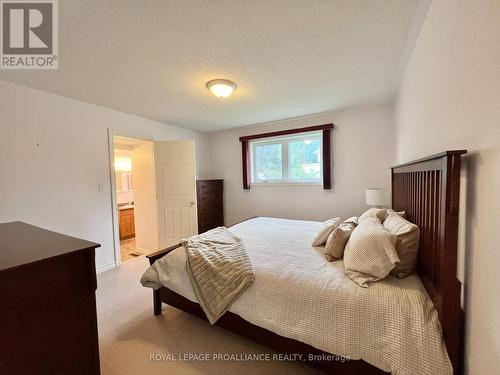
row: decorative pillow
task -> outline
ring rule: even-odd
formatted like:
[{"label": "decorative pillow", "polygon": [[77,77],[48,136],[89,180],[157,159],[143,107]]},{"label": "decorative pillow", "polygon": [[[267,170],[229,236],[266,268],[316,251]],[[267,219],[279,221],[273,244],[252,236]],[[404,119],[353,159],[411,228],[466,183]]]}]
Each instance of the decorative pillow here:
[{"label": "decorative pillow", "polygon": [[358,221],[359,218],[356,216],[352,216],[354,217],[351,217],[345,220],[344,223],[352,223],[355,225],[353,226],[357,226],[359,222]]},{"label": "decorative pillow", "polygon": [[343,258],[344,250],[345,246],[350,236],[356,225],[352,222],[345,221],[338,226],[329,236],[326,243],[324,251],[325,258],[330,262]]},{"label": "decorative pillow", "polygon": [[349,278],[362,287],[368,287],[368,283],[380,280],[386,277],[394,268],[399,261],[398,255],[394,246],[396,236],[391,234],[380,223],[373,220],[367,220],[360,223],[353,231],[345,247],[344,258],[345,273]]},{"label": "decorative pillow", "polygon": [[359,223],[369,218],[375,218],[382,222],[386,219],[387,215],[387,209],[371,208],[370,208],[361,215],[358,220]]},{"label": "decorative pillow", "polygon": [[396,211],[391,208],[389,209],[387,209],[387,215],[390,215],[391,213],[395,213],[403,218],[406,218],[406,212],[404,211]]},{"label": "decorative pillow", "polygon": [[335,218],[326,220],[322,225],[314,238],[312,245],[313,246],[319,246],[323,245],[327,241],[328,237],[335,228],[339,226],[341,220],[340,216]]},{"label": "decorative pillow", "polygon": [[415,272],[417,262],[419,239],[420,234],[418,226],[410,222],[396,213],[390,213],[383,225],[391,234],[396,235],[396,242],[395,246],[400,262],[391,272],[391,274],[400,278],[404,278]]}]

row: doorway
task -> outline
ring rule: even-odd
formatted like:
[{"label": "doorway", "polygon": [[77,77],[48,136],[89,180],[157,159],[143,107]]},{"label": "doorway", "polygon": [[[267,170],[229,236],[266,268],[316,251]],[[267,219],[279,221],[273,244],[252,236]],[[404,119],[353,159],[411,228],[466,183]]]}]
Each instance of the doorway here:
[{"label": "doorway", "polygon": [[194,141],[154,141],[135,138],[114,134],[109,131],[111,176],[111,193],[113,212],[113,228],[116,266],[125,261],[146,255],[179,242],[181,238],[185,238],[197,233],[195,162],[195,154]]},{"label": "doorway", "polygon": [[126,261],[153,251],[157,249],[156,243],[144,240],[156,237],[154,230],[147,229],[157,225],[150,222],[155,215],[156,208],[154,200],[154,163],[153,142],[144,140],[114,135],[113,139],[114,159],[114,168],[116,200],[120,255],[120,262]]}]

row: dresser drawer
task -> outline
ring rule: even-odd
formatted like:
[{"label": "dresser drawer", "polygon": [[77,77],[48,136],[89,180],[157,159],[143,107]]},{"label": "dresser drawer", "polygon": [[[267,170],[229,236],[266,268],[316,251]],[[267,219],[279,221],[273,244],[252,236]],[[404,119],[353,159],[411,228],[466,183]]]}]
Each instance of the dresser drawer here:
[{"label": "dresser drawer", "polygon": [[211,205],[199,206],[198,209],[198,216],[201,217],[210,217],[221,216],[222,210],[222,206],[223,205],[220,204],[216,205]]},{"label": "dresser drawer", "polygon": [[205,180],[203,181],[198,181],[197,185],[199,194],[200,193],[204,193],[221,192],[223,187],[223,183],[222,180]]},{"label": "dresser drawer", "polygon": [[198,205],[199,209],[209,207],[222,206],[222,193],[208,193],[204,194],[202,193],[198,195]]},{"label": "dresser drawer", "polygon": [[207,226],[211,225],[212,227],[221,226],[223,225],[223,220],[221,215],[218,214],[214,216],[202,216],[198,218],[198,224],[200,227],[203,226]]},{"label": "dresser drawer", "polygon": [[211,229],[218,227],[225,225],[224,224],[222,216],[217,217],[207,218],[198,221],[198,225],[199,233],[203,233]]}]

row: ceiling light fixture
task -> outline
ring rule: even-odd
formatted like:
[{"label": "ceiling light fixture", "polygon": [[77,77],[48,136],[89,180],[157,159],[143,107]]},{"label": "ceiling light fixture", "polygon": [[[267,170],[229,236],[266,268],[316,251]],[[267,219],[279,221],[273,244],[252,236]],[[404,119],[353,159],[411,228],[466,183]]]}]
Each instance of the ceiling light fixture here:
[{"label": "ceiling light fixture", "polygon": [[229,80],[221,79],[210,80],[206,85],[207,87],[212,93],[212,94],[220,98],[225,98],[230,96],[236,88],[237,87],[235,83]]},{"label": "ceiling light fixture", "polygon": [[116,157],[114,163],[115,171],[120,172],[118,171],[129,172],[132,170],[132,162],[131,158],[125,157]]}]

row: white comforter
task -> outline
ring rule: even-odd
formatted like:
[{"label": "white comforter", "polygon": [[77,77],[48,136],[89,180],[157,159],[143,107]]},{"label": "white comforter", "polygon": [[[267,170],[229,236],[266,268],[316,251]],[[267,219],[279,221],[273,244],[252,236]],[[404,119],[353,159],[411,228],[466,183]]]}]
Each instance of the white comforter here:
[{"label": "white comforter", "polygon": [[[395,374],[435,375],[452,374],[452,369],[441,334],[441,329],[437,314],[419,278],[414,275],[402,280],[392,277],[372,284],[366,289],[360,287],[346,277],[342,261],[328,263],[322,254],[323,247],[314,248],[310,245],[313,237],[321,223],[270,218],[257,218],[232,226],[229,230],[242,239],[249,255],[256,276],[254,282],[228,310],[254,324],[279,334],[308,344],[329,353],[347,356],[353,359],[361,359],[385,371]],[[179,248],[167,255],[168,262],[164,262],[160,280],[163,285],[197,303],[186,269],[186,256],[183,248]]]}]

